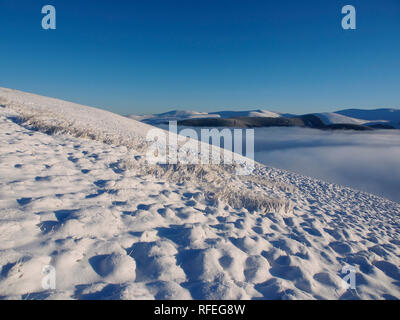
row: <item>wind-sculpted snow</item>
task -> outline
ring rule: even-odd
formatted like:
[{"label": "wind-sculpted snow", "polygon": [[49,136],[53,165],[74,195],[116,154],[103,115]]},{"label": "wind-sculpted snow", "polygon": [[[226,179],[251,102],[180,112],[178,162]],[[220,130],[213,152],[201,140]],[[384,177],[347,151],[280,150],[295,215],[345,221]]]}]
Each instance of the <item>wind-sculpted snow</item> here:
[{"label": "wind-sculpted snow", "polygon": [[[252,176],[237,176],[229,166],[214,166],[175,165],[153,166],[145,162],[145,131],[152,127],[99,110],[6,89],[0,89],[0,262],[0,297],[11,299],[317,299],[383,299],[400,298],[400,260],[399,205],[383,198],[257,164]],[[43,269],[48,264],[56,270],[56,289],[42,288]],[[342,269],[345,265],[355,267],[355,289],[347,288],[342,281]],[[44,133],[46,126],[53,128],[48,134]]]}]

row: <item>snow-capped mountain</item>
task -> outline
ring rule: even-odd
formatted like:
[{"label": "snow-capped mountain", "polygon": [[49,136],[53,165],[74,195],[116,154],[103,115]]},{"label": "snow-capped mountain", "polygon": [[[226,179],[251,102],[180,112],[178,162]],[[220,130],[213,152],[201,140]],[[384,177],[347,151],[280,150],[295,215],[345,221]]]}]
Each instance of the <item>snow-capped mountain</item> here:
[{"label": "snow-capped mountain", "polygon": [[396,122],[400,122],[400,110],[391,108],[383,108],[379,109],[366,110],[360,109],[348,109],[335,112],[349,117],[370,121],[383,120]]},{"label": "snow-capped mountain", "polygon": [[210,118],[222,118],[245,117],[268,117],[275,118],[280,117],[280,114],[273,112],[265,110],[236,111],[226,111],[212,112],[210,113],[193,111],[181,110],[174,110],[169,112],[157,114],[145,115],[129,115],[128,117],[135,120],[141,121],[145,123],[151,124],[155,124],[166,123],[171,120],[201,119]]},{"label": "snow-capped mountain", "polygon": [[363,120],[346,116],[342,115],[338,113],[334,112],[328,113],[330,112],[326,112],[324,113],[317,113],[313,114],[315,115],[321,119],[326,125],[333,124],[351,124],[362,125],[366,122]]},{"label": "snow-capped mountain", "polygon": [[209,114],[212,115],[217,115],[222,118],[244,117],[266,117],[275,118],[280,117],[282,116],[278,113],[266,110],[262,110],[258,109],[260,110],[240,111],[225,111],[213,112]]},{"label": "snow-capped mountain", "polygon": [[167,122],[171,120],[179,120],[197,118],[195,119],[201,118],[220,117],[217,115],[211,115],[207,113],[185,110],[174,110],[167,112],[158,114],[146,115],[129,115],[128,118],[129,118],[151,124],[157,124]]},{"label": "snow-capped mountain", "polygon": [[[146,134],[153,126],[98,109],[0,87],[0,297],[23,299],[340,299],[383,299],[400,298],[400,229],[399,225],[400,205],[377,196],[257,164],[251,176],[238,176],[228,167],[221,165],[151,165],[146,162]],[[50,267],[56,272],[55,288],[45,287],[43,270]],[[355,289],[350,288],[343,280],[344,276],[353,277]]]},{"label": "snow-capped mountain", "polygon": [[[377,109],[373,110],[351,109],[347,109],[334,112],[328,112],[314,113],[306,115],[299,115],[261,110],[239,111],[221,111],[208,113],[192,111],[173,111],[160,114],[146,115],[141,116],[131,115],[128,117],[136,120],[155,125],[163,123],[167,123],[171,120],[175,120],[179,121],[191,119],[231,119],[240,117],[243,118],[272,118],[276,119],[280,118],[289,119],[300,118],[308,116],[315,116],[321,120],[325,125],[331,128],[335,128],[335,125],[351,125],[351,129],[359,127],[361,129],[366,127],[385,128],[383,127],[400,129],[400,110],[396,109]],[[273,126],[273,123],[280,124],[279,120],[271,123],[268,122],[268,126]],[[249,125],[255,121],[249,120]]]},{"label": "snow-capped mountain", "polygon": [[338,111],[335,113],[365,121],[364,124],[380,124],[378,123],[386,124],[392,126],[396,128],[400,128],[400,110],[391,108],[383,108],[379,109],[368,110],[356,109],[349,109]]},{"label": "snow-capped mountain", "polygon": [[361,109],[347,109],[334,112],[330,113],[317,113],[315,114],[323,120],[325,124],[353,124],[369,126],[378,125],[385,125],[390,126],[394,128],[400,128],[400,110],[396,109],[383,109],[375,109],[371,110]]}]

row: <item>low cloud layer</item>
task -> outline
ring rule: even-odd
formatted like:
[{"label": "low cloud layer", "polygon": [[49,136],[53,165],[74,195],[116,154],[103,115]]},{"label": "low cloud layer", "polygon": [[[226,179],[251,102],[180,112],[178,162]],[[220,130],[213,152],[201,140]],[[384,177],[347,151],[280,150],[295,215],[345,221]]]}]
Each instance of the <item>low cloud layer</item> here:
[{"label": "low cloud layer", "polygon": [[[360,190],[372,193],[400,203],[400,130],[348,131],[326,131],[314,129],[294,127],[272,127],[268,128],[255,128],[255,160],[268,166],[279,168]],[[200,138],[200,128],[192,128],[197,132]],[[159,127],[169,130],[167,124]],[[180,127],[179,130],[188,127]]]},{"label": "low cloud layer", "polygon": [[372,193],[400,202],[400,131],[388,130],[383,130],[371,132],[328,131],[298,128],[258,128],[255,133],[255,159],[259,162],[275,167],[322,179],[323,180],[351,187]]}]

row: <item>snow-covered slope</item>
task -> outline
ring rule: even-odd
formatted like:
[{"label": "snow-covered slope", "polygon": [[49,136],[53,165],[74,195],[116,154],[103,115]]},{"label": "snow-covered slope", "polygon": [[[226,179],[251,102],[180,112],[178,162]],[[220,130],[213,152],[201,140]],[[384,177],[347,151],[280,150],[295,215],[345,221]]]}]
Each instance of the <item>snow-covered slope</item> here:
[{"label": "snow-covered slope", "polygon": [[60,100],[4,88],[0,88],[0,104],[5,104],[17,111],[24,118],[31,121],[31,124],[46,127],[50,131],[54,130],[71,131],[73,134],[86,137],[91,135],[98,140],[102,140],[120,144],[126,143],[132,145],[139,145],[144,142],[147,131],[152,127],[141,122],[132,120],[122,116],[117,115],[107,111],[94,108]]},{"label": "snow-covered slope", "polygon": [[280,117],[280,114],[273,112],[265,110],[236,111],[221,111],[208,113],[202,112],[182,110],[176,110],[168,112],[159,114],[145,115],[129,115],[128,118],[154,125],[162,123],[166,123],[171,120],[199,119],[204,118],[221,118],[244,117],[274,117],[272,118]]},{"label": "snow-covered slope", "polygon": [[[376,196],[256,164],[254,175],[248,177],[238,176],[224,166],[196,166],[148,167],[144,160],[145,147],[144,134],[151,126],[104,111],[57,100],[0,88],[0,298],[49,299],[268,299],[379,299],[400,298],[400,246],[399,219],[400,205]],[[42,289],[43,269],[46,265],[54,266],[56,273],[56,290]],[[356,289],[349,289],[342,283],[342,268],[348,264],[356,269]]]}]

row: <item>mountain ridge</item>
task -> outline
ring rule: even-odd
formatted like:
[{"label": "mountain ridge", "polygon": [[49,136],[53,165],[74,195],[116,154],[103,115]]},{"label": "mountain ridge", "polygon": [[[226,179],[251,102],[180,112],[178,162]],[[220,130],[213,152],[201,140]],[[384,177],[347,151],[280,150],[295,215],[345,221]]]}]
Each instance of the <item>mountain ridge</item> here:
[{"label": "mountain ridge", "polygon": [[[263,121],[251,119],[249,118],[264,118],[265,126],[281,126],[285,121],[289,127],[291,123],[300,123],[292,119],[302,119],[313,116],[318,118],[324,125],[311,125],[308,127],[323,129],[342,129],[367,130],[372,128],[391,129],[400,129],[400,109],[390,108],[380,108],[378,109],[345,109],[332,112],[328,112],[312,113],[300,115],[276,112],[259,109],[243,111],[231,111],[201,112],[194,111],[176,110],[164,113],[140,116],[131,115],[127,117],[153,125],[166,124],[172,120],[179,121],[181,125],[187,125],[206,126],[212,123],[218,126],[232,126],[233,122],[241,120],[242,124],[245,118],[247,118],[246,123],[239,125],[242,127],[252,127],[253,122],[255,127],[259,126]],[[302,126],[308,126],[306,121]],[[280,119],[288,119],[283,121]],[[214,120],[208,121],[210,119]]]}]

